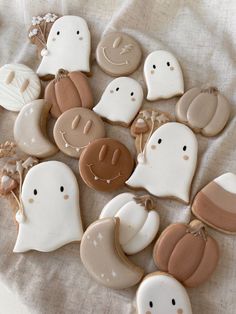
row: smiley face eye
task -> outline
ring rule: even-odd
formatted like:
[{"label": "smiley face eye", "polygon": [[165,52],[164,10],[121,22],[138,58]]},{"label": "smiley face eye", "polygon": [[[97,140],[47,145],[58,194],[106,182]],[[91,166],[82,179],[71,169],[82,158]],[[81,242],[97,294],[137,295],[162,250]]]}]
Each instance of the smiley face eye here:
[{"label": "smiley face eye", "polygon": [[37,189],[34,189],[33,191],[34,195],[37,195],[38,191],[37,193]]},{"label": "smiley face eye", "polygon": [[153,302],[151,300],[149,303],[150,308],[153,308]]},{"label": "smiley face eye", "polygon": [[102,146],[99,153],[99,161],[103,161],[105,158],[107,153],[108,147],[107,149],[107,145],[102,145]]},{"label": "smiley face eye", "polygon": [[117,86],[116,91],[119,91],[119,87],[118,88]]},{"label": "smiley face eye", "polygon": [[133,96],[134,94],[134,92],[130,92],[132,93],[129,95]]},{"label": "smiley face eye", "polygon": [[156,65],[153,65],[153,69],[156,69]]},{"label": "smiley face eye", "polygon": [[170,62],[167,62],[167,66],[169,67],[170,66]]},{"label": "smiley face eye", "polygon": [[60,191],[63,192],[64,192],[64,187],[62,186],[60,186]]},{"label": "smiley face eye", "polygon": [[186,151],[187,150],[187,146],[185,144],[183,147],[183,151]]},{"label": "smiley face eye", "polygon": [[60,31],[57,31],[57,35],[60,35]]},{"label": "smiley face eye", "polygon": [[158,139],[158,144],[161,144],[162,140],[163,139]]},{"label": "smiley face eye", "polygon": [[78,36],[80,33],[79,29],[76,33]]},{"label": "smiley face eye", "polygon": [[116,165],[120,157],[120,153],[121,153],[119,149],[116,149],[113,154],[112,159],[112,165]]},{"label": "smiley face eye", "polygon": [[175,299],[172,299],[172,305],[175,306],[176,304],[176,303]]}]

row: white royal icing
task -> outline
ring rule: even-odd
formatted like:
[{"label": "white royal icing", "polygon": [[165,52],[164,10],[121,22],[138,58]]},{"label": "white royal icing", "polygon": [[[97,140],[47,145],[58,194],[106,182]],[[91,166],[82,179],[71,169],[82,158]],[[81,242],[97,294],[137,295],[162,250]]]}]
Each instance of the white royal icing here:
[{"label": "white royal icing", "polygon": [[151,101],[164,98],[170,98],[177,95],[182,95],[184,92],[184,84],[182,71],[178,61],[170,52],[162,50],[158,50],[149,54],[146,59],[144,65],[144,75],[148,89],[147,99]]},{"label": "white royal icing", "polygon": [[119,77],[110,82],[106,88],[99,102],[93,109],[97,114],[106,119],[112,122],[123,123],[129,125],[135,117],[139,110],[142,105],[143,99],[143,91],[141,85],[135,80],[131,78],[127,77]]},{"label": "white royal icing", "polygon": [[68,243],[81,240],[83,232],[80,214],[79,193],[78,183],[75,176],[70,168],[62,162],[54,161],[48,161],[37,165],[30,169],[26,176],[23,184],[21,197],[23,205],[24,215],[24,219],[19,219],[19,212],[16,217],[19,224],[19,228],[18,235],[14,249],[14,252],[24,252],[30,250],[36,250],[44,252],[52,251]]},{"label": "white royal icing", "polygon": [[90,72],[90,63],[89,65],[90,58],[91,42],[90,33],[86,21],[82,18],[78,16],[71,16],[69,15],[61,17],[55,21],[50,31],[47,41],[47,50],[46,48],[47,53],[44,53],[42,60],[37,72],[40,76],[44,76],[50,74],[54,75],[62,68],[70,72],[73,71],[79,71]]},{"label": "white royal icing", "polygon": [[236,175],[232,173],[226,173],[220,176],[215,179],[214,178],[214,182],[218,184],[220,186],[225,190],[231,193],[236,194]]},{"label": "white royal icing", "polygon": [[134,188],[144,188],[152,194],[158,197],[172,197],[177,198],[185,202],[189,202],[189,194],[192,180],[196,169],[197,161],[198,145],[196,137],[192,131],[186,126],[182,124],[174,122],[170,122],[163,125],[155,131],[146,145],[143,160],[139,160],[135,170],[131,176],[126,182],[126,184]]}]

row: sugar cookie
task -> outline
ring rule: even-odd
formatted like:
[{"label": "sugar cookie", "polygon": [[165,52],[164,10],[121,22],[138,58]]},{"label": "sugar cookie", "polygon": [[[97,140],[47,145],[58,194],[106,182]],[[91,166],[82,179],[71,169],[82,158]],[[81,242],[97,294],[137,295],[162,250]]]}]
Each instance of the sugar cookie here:
[{"label": "sugar cookie", "polygon": [[144,271],[133,263],[126,257],[121,248],[119,242],[119,218],[107,218],[98,220],[91,224],[85,232],[81,241],[80,252],[81,259],[86,269],[95,280],[104,286],[115,289],[124,289],[133,286],[139,282],[143,276]]}]

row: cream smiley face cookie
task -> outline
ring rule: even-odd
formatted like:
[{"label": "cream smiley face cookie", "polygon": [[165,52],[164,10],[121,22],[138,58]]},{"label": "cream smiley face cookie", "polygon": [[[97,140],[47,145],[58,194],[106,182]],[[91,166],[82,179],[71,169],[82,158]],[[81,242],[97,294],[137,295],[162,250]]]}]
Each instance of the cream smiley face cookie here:
[{"label": "cream smiley face cookie", "polygon": [[144,75],[148,90],[147,100],[152,101],[160,99],[165,99],[184,94],[184,84],[182,71],[178,61],[174,55],[167,51],[162,50],[158,50],[149,54],[146,59],[144,65]]},{"label": "cream smiley face cookie", "polygon": [[65,153],[65,154],[75,158],[79,158],[83,150],[94,140],[105,136],[105,129],[104,124],[100,117],[97,114],[90,110],[85,108],[73,108],[64,112],[57,120],[54,126],[53,134],[56,143],[60,150]]},{"label": "cream smiley face cookie", "polygon": [[115,124],[119,124],[125,126],[129,126],[129,125],[135,117],[139,110],[142,105],[143,99],[143,91],[141,85],[135,80],[131,78],[127,77],[120,77],[110,82],[106,88],[99,102],[93,109],[100,116],[111,123]]},{"label": "cream smiley face cookie", "polygon": [[138,67],[141,61],[142,53],[140,46],[136,40],[127,34],[120,32],[113,32],[104,36],[99,43],[96,50],[96,59],[98,64],[104,72],[112,76],[116,76],[129,75],[135,71]]},{"label": "cream smiley face cookie", "polygon": [[161,314],[192,314],[192,310],[191,305],[188,294],[183,286],[173,277],[165,273],[158,272],[154,272],[146,276],[139,286],[136,294],[137,314],[154,314],[156,313]]},{"label": "cream smiley face cookie", "polygon": [[80,214],[79,193],[79,187],[75,176],[70,168],[64,163],[56,161],[48,161],[39,164],[30,169],[27,174],[23,183],[21,197],[23,208],[23,213],[18,211],[16,215],[16,219],[19,224],[18,234],[14,249],[15,253],[25,252],[31,250],[46,252],[52,251],[68,243],[82,240],[83,231]]},{"label": "cream smiley face cookie", "polygon": [[170,122],[163,125],[154,132],[149,140],[143,153],[138,156],[138,163],[135,170],[131,176],[125,183],[132,188],[145,188],[150,193],[158,197],[174,197],[188,204],[191,184],[196,169],[198,149],[198,143],[195,135],[188,127],[182,124],[174,122]]},{"label": "cream smiley face cookie", "polygon": [[41,77],[49,75],[56,75],[57,71],[62,68],[70,72],[75,71],[90,72],[90,58],[91,42],[90,33],[86,21],[82,18],[78,16],[67,15],[59,18],[54,22],[51,28],[47,39],[46,48],[41,51],[42,59],[37,71],[37,74]]}]

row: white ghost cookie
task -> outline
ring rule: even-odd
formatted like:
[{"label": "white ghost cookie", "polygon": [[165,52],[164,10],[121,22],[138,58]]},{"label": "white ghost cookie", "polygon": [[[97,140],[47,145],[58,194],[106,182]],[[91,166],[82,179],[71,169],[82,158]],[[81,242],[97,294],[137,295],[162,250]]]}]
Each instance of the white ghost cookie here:
[{"label": "white ghost cookie", "polygon": [[159,272],[155,272],[150,274],[144,278],[139,287],[136,294],[137,314],[150,314],[154,313],[163,314],[192,314],[191,304],[187,293],[185,289],[176,279],[169,275],[164,273]]},{"label": "white ghost cookie", "polygon": [[90,33],[86,22],[82,17],[67,15],[56,20],[53,25],[48,36],[46,48],[41,51],[42,59],[41,63],[37,71],[38,75],[42,77],[50,74],[55,75],[60,68],[64,69],[70,72],[75,71],[79,71],[90,72],[90,63],[89,65],[91,45]]},{"label": "white ghost cookie", "polygon": [[186,126],[182,124],[174,122],[170,122],[163,125],[155,131],[147,143],[144,152],[138,155],[138,163],[135,170],[131,176],[126,182],[126,184],[133,188],[145,188],[150,193],[158,197],[173,197],[188,203],[191,184],[196,168],[197,163],[198,145],[196,137],[192,131]]},{"label": "white ghost cookie", "polygon": [[82,224],[80,215],[79,192],[78,184],[75,176],[70,168],[62,162],[54,161],[48,161],[37,165],[30,169],[25,178],[22,188],[21,198],[23,206],[23,210],[24,214],[18,211],[16,217],[19,227],[18,235],[13,252],[25,252],[31,250],[46,252],[52,251],[68,243],[81,240],[83,233]]},{"label": "white ghost cookie", "polygon": [[154,209],[154,203],[152,198],[148,195],[138,197],[131,193],[122,193],[113,198],[103,209],[100,215],[100,219],[110,217],[118,217],[120,220],[120,229],[119,240],[121,245],[124,252],[129,255],[138,253],[146,247],[152,242],[156,235],[159,228],[159,223],[160,221],[158,213]]},{"label": "white ghost cookie", "polygon": [[6,109],[12,111],[20,111],[23,106],[39,97],[41,90],[41,86],[40,81],[36,73],[28,67],[22,64],[7,64],[0,68],[0,105]]},{"label": "white ghost cookie", "polygon": [[178,61],[173,54],[167,51],[162,50],[158,50],[149,54],[146,59],[144,65],[144,75],[148,90],[147,99],[148,100],[152,101],[160,99],[165,99],[184,94],[184,84],[182,71]]},{"label": "white ghost cookie", "polygon": [[135,80],[131,78],[127,77],[120,77],[110,82],[106,88],[99,102],[93,109],[96,113],[105,119],[112,123],[127,126],[132,122],[139,110],[142,105],[143,99],[143,91],[141,85]]}]

